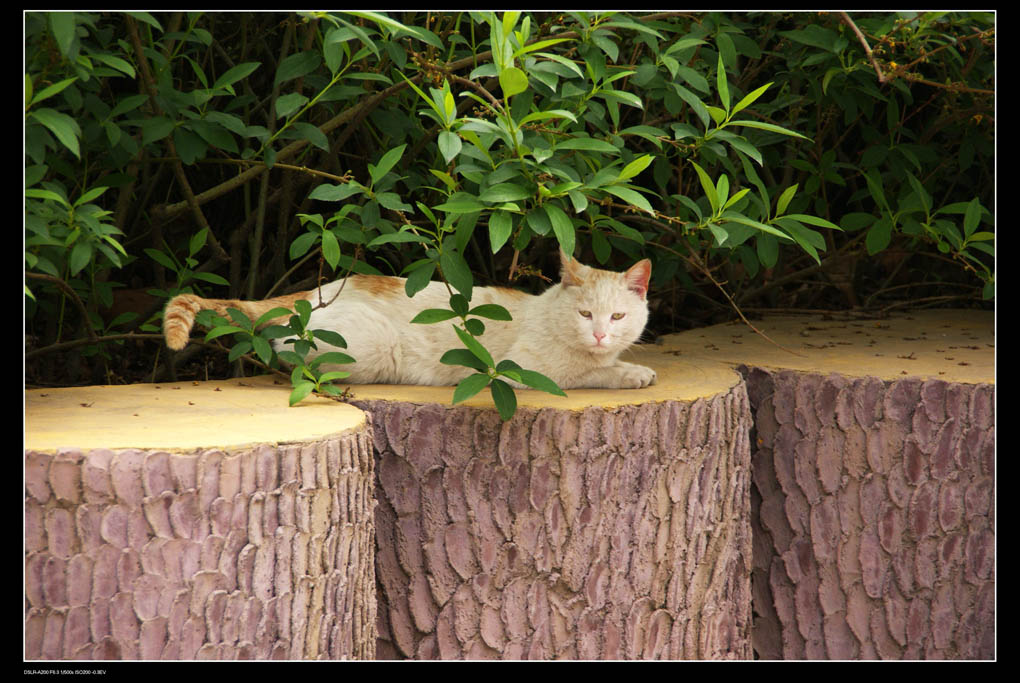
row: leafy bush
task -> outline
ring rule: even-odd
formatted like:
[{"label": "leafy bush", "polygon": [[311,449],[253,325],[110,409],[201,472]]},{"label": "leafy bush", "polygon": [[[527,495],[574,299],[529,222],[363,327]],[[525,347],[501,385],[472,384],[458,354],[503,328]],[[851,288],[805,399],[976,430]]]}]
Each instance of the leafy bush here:
[{"label": "leafy bush", "polygon": [[[423,312],[415,322],[454,325],[464,345],[442,359],[478,370],[457,388],[456,401],[489,387],[503,417],[513,413],[513,392],[502,378],[555,392],[556,385],[484,350],[484,320],[507,313],[469,306],[475,284],[534,281],[559,248],[613,268],[647,255],[653,260],[653,328],[661,333],[737,311],[774,307],[886,309],[913,304],[992,301],[994,283],[994,16],[984,13],[679,13],[426,13],[170,14],[26,13],[26,324],[40,345],[29,357],[72,346],[96,354],[109,339],[157,339],[158,301],[137,315],[108,320],[118,286],[136,282],[160,299],[181,291],[254,299],[354,272],[402,275],[410,297],[438,276],[451,288],[450,310]],[[270,364],[252,320],[219,321],[239,336],[230,360],[250,351]],[[298,353],[292,378],[298,394],[329,385]],[[298,311],[291,328],[304,334],[308,316]]]}]

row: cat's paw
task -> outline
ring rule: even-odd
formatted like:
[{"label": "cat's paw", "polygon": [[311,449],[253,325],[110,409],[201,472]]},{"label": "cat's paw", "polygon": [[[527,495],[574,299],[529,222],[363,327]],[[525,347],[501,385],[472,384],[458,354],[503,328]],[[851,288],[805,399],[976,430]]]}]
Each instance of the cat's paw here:
[{"label": "cat's paw", "polygon": [[616,372],[616,378],[618,382],[616,388],[642,388],[653,384],[656,380],[657,375],[655,371],[649,367],[628,363],[621,363],[613,368]]}]

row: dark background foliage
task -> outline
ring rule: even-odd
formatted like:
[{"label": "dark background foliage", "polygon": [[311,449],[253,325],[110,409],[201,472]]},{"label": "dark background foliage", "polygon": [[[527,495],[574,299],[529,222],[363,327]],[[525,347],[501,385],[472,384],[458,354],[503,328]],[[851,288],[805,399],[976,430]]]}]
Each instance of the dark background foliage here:
[{"label": "dark background foliage", "polygon": [[[180,290],[221,298],[261,298],[309,288],[352,271],[408,276],[410,291],[439,276],[468,300],[473,285],[502,284],[538,291],[556,277],[557,245],[586,262],[621,269],[644,256],[654,260],[649,337],[772,310],[848,310],[875,315],[916,306],[992,307],[994,303],[994,15],[987,13],[443,13],[25,13],[25,21],[25,268],[26,382],[43,386],[222,377],[234,371],[218,340],[193,345],[169,364],[157,330],[163,304]],[[482,329],[451,301],[470,338]]]}]

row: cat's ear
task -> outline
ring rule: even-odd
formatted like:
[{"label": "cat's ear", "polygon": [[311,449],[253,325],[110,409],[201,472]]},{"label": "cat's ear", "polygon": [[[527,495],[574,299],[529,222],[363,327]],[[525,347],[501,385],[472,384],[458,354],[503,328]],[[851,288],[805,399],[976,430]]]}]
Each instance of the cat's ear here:
[{"label": "cat's ear", "polygon": [[629,289],[637,294],[643,299],[645,299],[648,288],[651,271],[651,263],[649,259],[644,259],[635,264],[625,272],[625,277]]},{"label": "cat's ear", "polygon": [[565,286],[578,286],[584,283],[584,273],[586,269],[580,262],[566,254],[566,252],[560,247],[561,273],[561,283]]}]

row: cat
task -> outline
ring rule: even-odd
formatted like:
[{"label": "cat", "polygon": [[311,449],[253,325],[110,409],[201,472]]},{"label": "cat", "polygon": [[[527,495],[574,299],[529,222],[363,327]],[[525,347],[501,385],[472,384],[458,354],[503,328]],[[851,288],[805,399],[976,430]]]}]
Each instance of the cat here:
[{"label": "cat", "polygon": [[[497,361],[508,358],[524,368],[545,374],[562,389],[583,388],[620,389],[645,387],[655,382],[656,374],[651,368],[619,360],[622,353],[640,338],[648,318],[647,292],[652,265],[646,258],[622,273],[582,265],[561,250],[561,281],[537,296],[504,287],[474,287],[470,306],[495,303],[509,310],[512,321],[485,320],[485,332],[479,339]],[[353,275],[312,290],[259,301],[215,300],[184,293],[173,298],[165,308],[163,328],[168,347],[178,351],[187,344],[197,311],[210,308],[226,318],[226,307],[236,307],[253,320],[274,307],[292,308],[296,300],[305,299],[314,305],[307,329],[327,329],[341,333],[349,347],[343,351],[356,359],[356,363],[340,366],[321,365],[322,370],[344,370],[352,373],[343,381],[356,384],[387,383],[429,385],[455,385],[474,370],[438,362],[445,350],[464,347],[452,328],[453,321],[430,324],[411,324],[409,320],[426,308],[448,309],[450,293],[442,282],[432,282],[410,299],[405,295],[405,279],[391,276]],[[310,351],[308,359],[336,348],[317,340],[318,351]],[[315,308],[321,295],[326,307]],[[273,341],[278,350],[284,348],[280,339]]]}]

